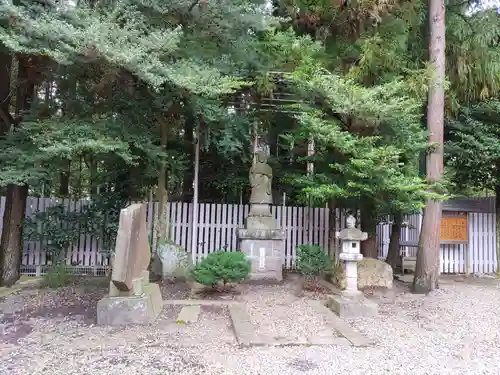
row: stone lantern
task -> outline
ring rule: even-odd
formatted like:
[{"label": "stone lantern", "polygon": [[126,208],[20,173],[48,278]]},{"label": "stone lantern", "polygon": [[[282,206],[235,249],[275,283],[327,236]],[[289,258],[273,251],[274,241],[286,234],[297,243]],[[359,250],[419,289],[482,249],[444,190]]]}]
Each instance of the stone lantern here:
[{"label": "stone lantern", "polygon": [[330,309],[337,313],[340,317],[347,318],[365,317],[377,315],[378,311],[378,306],[365,298],[362,292],[358,290],[357,281],[358,274],[357,267],[357,263],[363,259],[363,255],[360,252],[360,246],[361,242],[367,239],[368,235],[355,227],[356,219],[350,214],[346,221],[348,226],[341,231],[336,233],[336,238],[340,239],[342,246],[342,251],[339,256],[340,261],[345,262],[346,289],[342,291],[340,295],[333,295],[328,297],[327,304]]}]

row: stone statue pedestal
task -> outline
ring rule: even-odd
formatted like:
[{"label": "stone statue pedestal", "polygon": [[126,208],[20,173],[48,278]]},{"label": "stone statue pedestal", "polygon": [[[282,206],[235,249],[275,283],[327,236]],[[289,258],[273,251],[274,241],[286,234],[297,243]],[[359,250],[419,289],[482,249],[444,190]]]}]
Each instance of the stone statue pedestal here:
[{"label": "stone statue pedestal", "polygon": [[[132,324],[139,324],[143,325],[152,323],[156,320],[162,310],[163,304],[160,288],[158,284],[150,283],[148,279],[141,279],[136,282],[137,287],[134,291],[126,292],[112,293],[98,301],[97,308],[97,323],[100,325],[118,326]],[[146,277],[147,270],[144,275]]]},{"label": "stone statue pedestal", "polygon": [[251,262],[251,267],[250,280],[282,281],[283,278],[282,269],[284,261],[285,247],[285,231],[277,229],[238,229],[238,237],[240,249]]},{"label": "stone statue pedestal", "polygon": [[375,303],[365,298],[362,292],[358,291],[359,292],[351,294],[348,292],[344,291],[339,295],[331,295],[327,297],[327,306],[339,316],[340,318],[351,319],[363,317],[372,317],[378,315],[378,305]]}]

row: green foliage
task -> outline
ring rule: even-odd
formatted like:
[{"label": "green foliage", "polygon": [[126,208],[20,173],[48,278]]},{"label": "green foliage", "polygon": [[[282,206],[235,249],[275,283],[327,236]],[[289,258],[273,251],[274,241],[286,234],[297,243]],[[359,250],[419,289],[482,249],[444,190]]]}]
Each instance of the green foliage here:
[{"label": "green foliage", "polygon": [[424,97],[416,93],[410,81],[398,78],[389,83],[366,88],[353,80],[319,71],[313,77],[297,72],[293,78],[299,88],[310,97],[309,106],[301,106],[302,111],[298,116],[302,127],[289,137],[295,142],[306,142],[313,135],[315,142],[315,155],[310,158],[304,158],[301,162],[314,161],[315,173],[311,175],[289,175],[285,181],[301,189],[303,202],[313,201],[322,204],[332,198],[348,205],[360,200],[374,211],[370,213],[374,218],[396,212],[412,213],[421,209],[428,198],[443,199],[439,186],[432,186],[434,190],[419,176],[418,163],[419,156],[428,148],[426,133],[421,126],[421,110]]},{"label": "green foliage", "polygon": [[52,288],[57,288],[65,286],[69,284],[74,278],[74,276],[71,271],[68,270],[68,266],[65,264],[55,264],[49,268],[43,278],[41,283],[41,287]]},{"label": "green foliage", "polygon": [[120,214],[121,209],[125,208],[129,202],[119,193],[103,193],[93,197],[82,212],[81,216],[81,220],[85,222],[85,226],[87,233],[102,241],[102,246],[101,251],[108,255],[114,253],[116,236],[118,231]]},{"label": "green foliage", "polygon": [[70,246],[78,240],[80,236],[80,228],[81,218],[78,212],[68,210],[61,204],[49,208],[42,212],[38,212],[33,216],[25,219],[23,227],[23,235],[26,240],[36,242],[40,242],[41,246],[47,253],[49,260],[55,265],[66,262],[66,252]]},{"label": "green foliage", "polygon": [[453,112],[459,109],[458,102],[467,105],[479,101],[497,97],[500,92],[500,51],[498,46],[500,38],[500,18],[497,10],[484,8],[465,17],[457,8],[453,8],[447,14],[447,33],[446,37],[447,51],[447,73],[451,82],[451,90],[452,98],[459,101],[452,106],[448,105]]},{"label": "green foliage", "polygon": [[500,130],[498,125],[500,121],[500,101],[491,101],[461,109],[457,118],[447,121],[446,131],[445,156],[454,191],[459,194],[476,194],[482,190],[494,190],[500,182]]},{"label": "green foliage", "polygon": [[118,193],[103,193],[95,197],[86,204],[82,206],[80,211],[73,211],[61,204],[54,206],[25,219],[23,227],[23,235],[26,240],[41,243],[42,248],[47,251],[48,260],[55,264],[66,263],[66,252],[73,244],[77,243],[82,233],[92,236],[96,239],[101,241],[102,245],[101,251],[107,255],[111,255],[114,251],[116,236],[118,231],[120,210],[128,204]]},{"label": "green foliage", "polygon": [[297,268],[303,276],[307,277],[311,277],[318,276],[327,271],[330,267],[331,263],[330,259],[323,248],[317,245],[300,245],[296,247],[297,251],[297,257],[296,264]]},{"label": "green foliage", "polygon": [[247,278],[251,269],[251,265],[249,261],[242,252],[230,252],[218,251],[207,255],[191,272],[191,277],[197,282],[201,284],[214,286],[222,281],[224,285],[228,282],[238,282]]}]

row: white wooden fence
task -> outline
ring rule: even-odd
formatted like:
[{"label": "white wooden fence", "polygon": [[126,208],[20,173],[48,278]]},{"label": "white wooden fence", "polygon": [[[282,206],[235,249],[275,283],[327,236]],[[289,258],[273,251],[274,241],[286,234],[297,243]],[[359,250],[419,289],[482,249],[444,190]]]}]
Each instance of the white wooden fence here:
[{"label": "white wooden fence", "polygon": [[[296,256],[296,246],[302,244],[317,244],[331,252],[339,251],[338,241],[330,239],[331,234],[342,229],[345,223],[345,214],[337,208],[334,223],[330,223],[328,208],[320,208],[273,206],[272,211],[279,226],[286,231],[285,258],[285,267],[289,269],[294,267]],[[466,273],[466,255],[469,257],[470,272],[489,273],[496,271],[495,215],[491,213],[469,213],[469,245],[441,245],[441,272],[446,273]],[[198,243],[195,258],[198,259],[218,249],[237,250],[237,229],[243,227],[249,209],[249,205],[217,204],[200,203],[198,225],[196,226]],[[85,269],[89,272],[100,273],[105,269],[108,263],[108,257],[101,252],[102,245],[98,239],[81,232],[79,240],[67,251],[67,262]],[[190,220],[192,209],[192,203],[172,202],[167,205],[166,213],[170,229],[170,239],[187,249],[191,249],[192,227]],[[39,274],[48,263],[46,253],[39,243],[25,241],[22,265],[23,272],[30,274]],[[26,216],[31,216],[50,207],[61,203],[70,211],[79,211],[89,202],[85,200],[73,201],[50,198],[29,197],[27,202]],[[421,215],[413,215],[405,218],[408,225],[402,230],[402,241],[418,242],[421,219]],[[377,226],[379,257],[385,258],[388,249],[391,224],[382,223]],[[147,208],[147,217],[148,231],[155,242],[155,227],[159,204],[150,201]],[[2,218],[5,205],[5,197],[0,197],[0,218]],[[408,256],[416,256],[416,248],[404,248]],[[2,220],[0,220],[0,235],[2,230]]]},{"label": "white wooden fence", "polygon": [[[441,273],[466,273],[467,262],[469,266],[469,273],[491,273],[496,272],[497,265],[496,254],[496,238],[495,231],[496,221],[495,214],[490,212],[468,212],[468,244],[442,244],[440,249],[441,269]],[[401,242],[418,243],[422,217],[421,215],[412,215],[407,217],[403,220],[406,224],[402,231]],[[377,231],[378,250],[380,258],[385,258],[388,251],[389,241],[391,230],[391,224],[379,224]],[[416,257],[417,247],[402,247],[408,257]]]},{"label": "white wooden fence", "polygon": [[[330,250],[334,249],[335,243],[330,246],[329,239],[329,216],[328,209],[321,208],[272,206],[272,213],[276,217],[278,226],[286,230],[285,248],[286,250],[285,267],[293,269],[296,256],[296,246],[302,244],[316,244]],[[198,243],[195,259],[205,256],[211,252],[221,249],[230,250],[237,250],[237,229],[244,227],[244,218],[248,215],[249,205],[217,204],[210,204],[200,203],[199,208],[198,223],[196,227]],[[85,233],[81,233],[80,238],[67,252],[67,263],[86,268],[89,272],[100,273],[108,265],[108,257],[101,252],[102,244],[99,240]],[[191,249],[191,232],[193,227],[190,221],[192,210],[192,203],[172,202],[167,204],[166,215],[168,219],[170,239],[187,249]],[[39,274],[47,264],[47,255],[39,242],[25,241],[22,263],[23,272],[31,274]],[[85,200],[74,201],[51,198],[28,197],[26,215],[28,217],[55,205],[62,204],[70,211],[80,211],[89,202]],[[147,205],[147,220],[148,232],[153,240],[153,248],[156,244],[156,228],[159,203],[150,201]],[[338,209],[338,217],[335,224],[336,230],[340,230],[340,223],[346,222]],[[0,219],[5,205],[5,197],[0,198]],[[0,234],[2,229],[2,220],[0,220]]]}]

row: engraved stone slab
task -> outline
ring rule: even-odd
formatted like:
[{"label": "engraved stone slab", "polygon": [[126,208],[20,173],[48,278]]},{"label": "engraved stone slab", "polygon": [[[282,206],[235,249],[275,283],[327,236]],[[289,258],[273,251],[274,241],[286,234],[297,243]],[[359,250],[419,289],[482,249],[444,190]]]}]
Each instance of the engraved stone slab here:
[{"label": "engraved stone slab", "polygon": [[[121,292],[127,292],[132,290],[134,286],[134,280],[143,277],[143,271],[146,271],[150,261],[151,253],[149,246],[146,225],[146,206],[143,204],[134,204],[122,210],[120,214],[118,234],[116,240],[115,255],[111,280],[114,286]],[[110,290],[111,294],[115,294]]]},{"label": "engraved stone slab", "polygon": [[109,296],[102,298],[97,305],[97,324],[105,325],[147,324],[153,322],[159,315],[163,306],[160,288],[157,284],[149,283],[149,273],[147,269],[151,258],[151,253],[148,240],[146,226],[146,206],[142,204],[133,204],[121,211],[114,258],[113,268],[110,286]]}]

